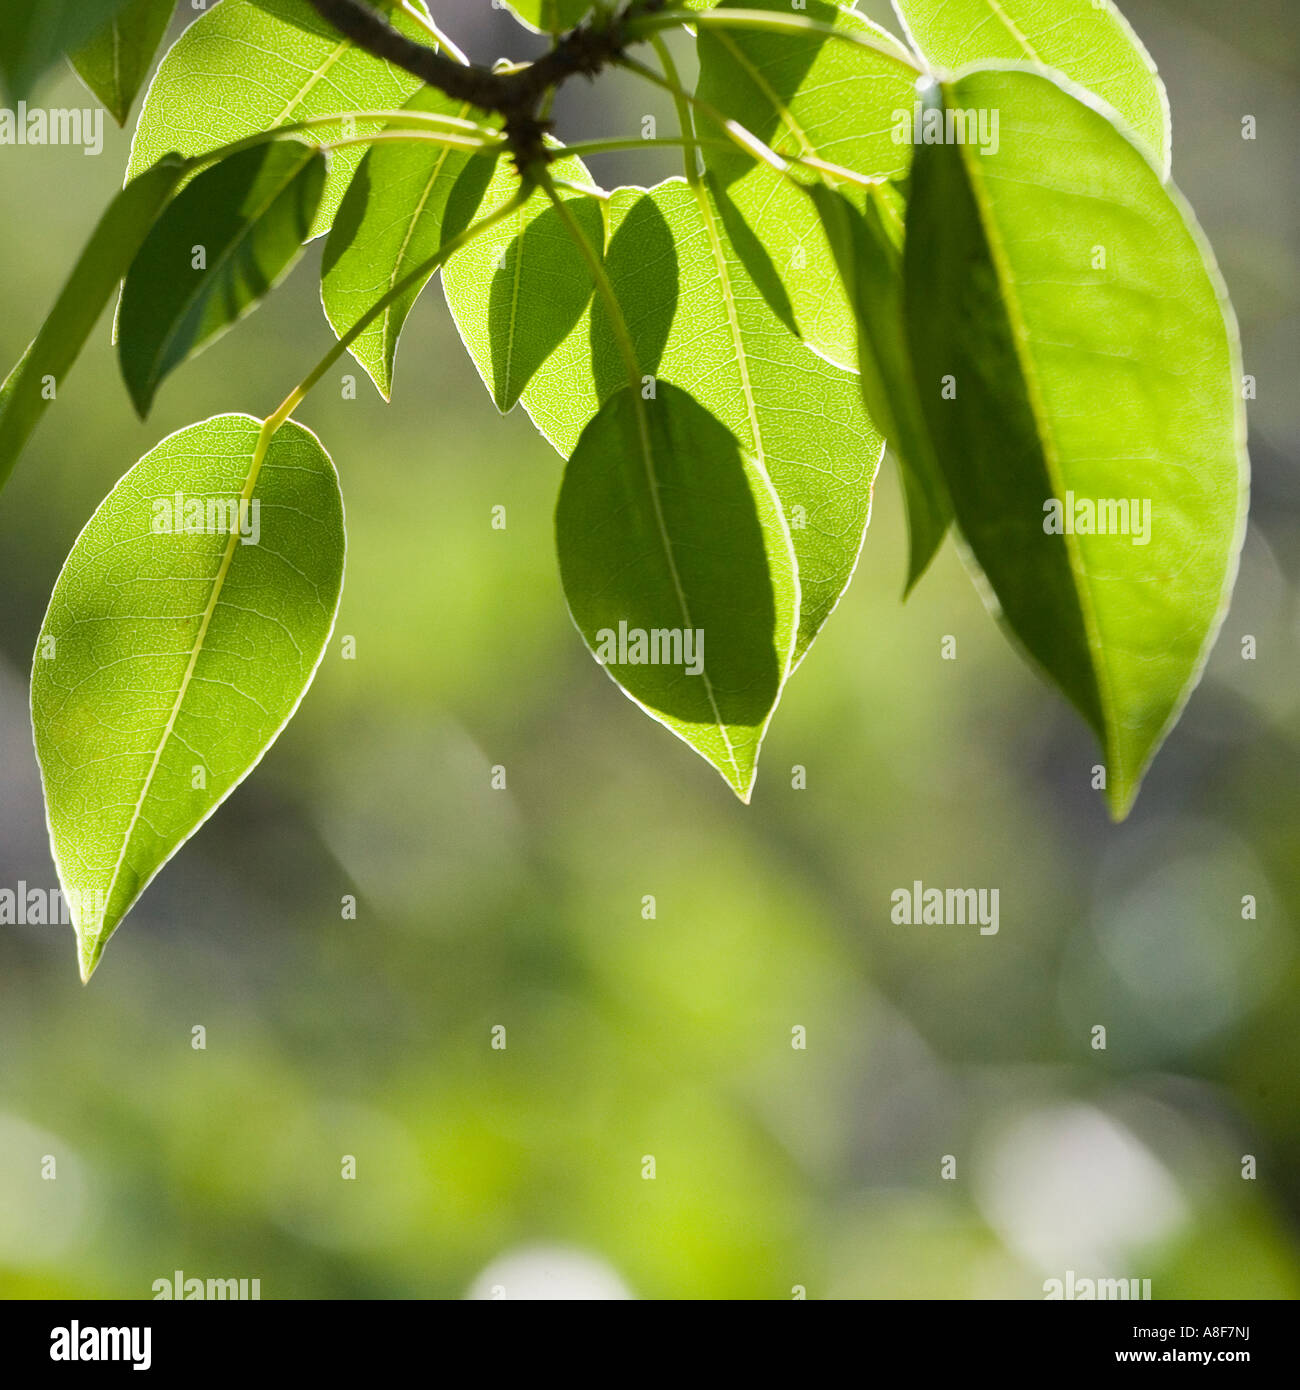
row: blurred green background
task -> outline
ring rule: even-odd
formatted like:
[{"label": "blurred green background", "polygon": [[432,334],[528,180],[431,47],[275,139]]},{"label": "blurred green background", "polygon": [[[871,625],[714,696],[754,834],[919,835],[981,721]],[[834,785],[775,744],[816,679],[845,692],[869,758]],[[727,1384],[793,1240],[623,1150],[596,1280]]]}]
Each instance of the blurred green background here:
[{"label": "blurred green background", "polygon": [[[636,1297],[1041,1297],[1046,1278],[1150,1277],[1155,1298],[1300,1294],[1300,683],[1300,487],[1297,483],[1297,40],[1290,0],[1131,0],[1124,8],[1160,65],[1174,106],[1174,177],[1199,213],[1232,290],[1259,396],[1251,411],[1252,517],[1234,603],[1203,682],[1121,828],[1088,785],[1097,754],[1083,725],[1025,666],[987,617],[951,545],[905,606],[902,502],[887,466],[855,583],[781,702],[751,808],[603,677],[570,627],[550,533],[561,463],[520,412],[498,417],[433,285],[411,318],[389,407],[344,363],[298,412],[334,454],[349,514],[348,576],[336,639],[298,716],[257,771],[150,888],[83,989],[69,928],[0,927],[0,1294],[145,1297],[162,1277],[258,1277],[264,1298],[624,1293]],[[51,586],[82,524],[123,472],[164,434],[217,411],[269,412],[332,341],[318,304],[319,242],[270,303],[168,382],[147,425],[133,419],[103,323],[0,500],[0,886],[55,885],[26,710],[29,661]],[[0,148],[0,358],[17,359],[122,175],[129,136],[114,131],[98,160],[75,149]],[[889,893],[914,882],[999,888],[1001,931],[893,925]],[[645,111],[673,120],[657,93],[616,77],[564,93],[559,132],[570,139],[634,129]],[[479,61],[537,47],[487,0],[433,0],[432,11]],[[607,186],[676,173],[674,155],[648,152],[593,163]],[[35,98],[48,106],[88,104],[75,78],[56,74]]]}]

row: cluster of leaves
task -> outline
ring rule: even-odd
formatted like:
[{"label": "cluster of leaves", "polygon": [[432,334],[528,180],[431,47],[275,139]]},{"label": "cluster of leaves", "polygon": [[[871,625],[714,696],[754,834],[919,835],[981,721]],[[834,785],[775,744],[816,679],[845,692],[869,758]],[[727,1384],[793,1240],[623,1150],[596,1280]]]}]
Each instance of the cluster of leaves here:
[{"label": "cluster of leaves", "polygon": [[[83,977],[150,878],[254,766],[297,707],[328,643],[341,590],[345,541],[337,477],[324,448],[289,416],[345,349],[389,398],[402,324],[438,272],[459,331],[498,409],[521,405],[566,462],[555,518],[560,572],[575,625],[624,693],[706,759],[748,801],[764,734],[784,687],[846,590],[862,546],[885,448],[900,467],[910,540],[909,591],[952,526],[995,615],[1094,728],[1105,752],[1109,806],[1121,817],[1198,677],[1228,600],[1244,523],[1246,468],[1236,329],[1209,249],[1171,180],[1168,105],[1150,57],[1112,4],[1073,0],[895,0],[909,48],[843,4],[757,0],[734,4],[511,0],[519,20],[540,31],[621,25],[609,59],[674,93],[680,121],[684,174],[652,187],[597,188],[581,156],[644,143],[618,137],[519,159],[494,114],[451,98],[341,36],[304,0],[219,0],[166,53],[142,103],[125,187],[108,209],[44,327],[0,391],[0,481],[120,282],[117,343],[125,385],[142,417],[168,374],[257,305],[313,238],[324,236],[322,304],[338,342],[266,420],[220,415],[168,437],[125,475],[78,538],[52,597],[33,668],[32,709],[54,853],[78,932]],[[39,7],[17,0],[2,76],[17,88],[62,47],[114,116],[124,121],[171,15],[171,0],[99,0],[95,24],[57,33],[20,19]],[[1069,525],[1074,498],[1150,505],[1148,543]],[[697,664],[645,661],[609,633],[699,636]],[[415,0],[382,7],[409,40],[461,57]],[[685,90],[661,33],[694,34],[700,78]],[[241,521],[257,507],[260,536],[210,524],[228,502]]]}]

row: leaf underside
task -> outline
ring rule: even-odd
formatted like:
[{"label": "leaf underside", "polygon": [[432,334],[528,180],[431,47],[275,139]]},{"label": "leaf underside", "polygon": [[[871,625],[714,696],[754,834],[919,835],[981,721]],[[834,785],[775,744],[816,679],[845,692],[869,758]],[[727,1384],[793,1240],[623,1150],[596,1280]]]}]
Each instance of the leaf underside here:
[{"label": "leaf underside", "polygon": [[1107,796],[1114,816],[1126,815],[1150,761],[1194,687],[1227,605],[1244,526],[1248,472],[1235,324],[1209,250],[1181,200],[1107,115],[1049,76],[1026,70],[987,68],[935,88],[931,99],[959,109],[999,109],[1005,114],[997,153],[962,144],[922,145],[914,164],[905,258],[906,316],[920,397],[960,525],[1013,634],[1094,726],[1106,752]]},{"label": "leaf underside", "polygon": [[[395,110],[401,108],[419,85],[418,79],[365,53],[337,33],[302,0],[223,0],[192,23],[166,54],[146,94],[133,139],[128,172],[135,175],[172,149],[186,155],[205,154],[234,141],[281,125],[350,110]],[[357,145],[336,150],[311,232],[313,238],[327,232],[364,151]],[[430,43],[429,34],[400,10],[387,16],[393,25],[414,40]],[[340,123],[313,129],[314,140],[336,140],[345,134]],[[366,134],[382,128],[375,122],[357,122],[351,134]]]},{"label": "leaf underside", "polygon": [[[731,28],[702,30],[699,40],[700,65],[699,96],[787,158],[816,158],[869,178],[898,179],[907,173],[912,147],[896,138],[895,111],[912,108],[917,71],[913,61],[889,35],[862,17],[822,0],[809,0],[805,16],[876,41],[881,47],[869,48],[827,38]],[[790,316],[803,340],[834,364],[855,367],[858,329],[817,215],[801,188],[733,146],[706,115],[697,115],[700,136],[722,143],[702,153],[717,186],[764,247],[788,294]],[[753,6],[739,0],[716,8],[760,8],[790,14],[788,0],[760,0]],[[822,176],[814,169],[795,165],[791,171],[800,182],[818,182]]]},{"label": "leaf underside", "polygon": [[293,139],[252,147],[225,159],[198,175],[163,213],[141,248],[125,280],[118,320],[118,350],[123,376],[139,415],[144,418],[164,377],[248,313],[287,274],[302,252],[326,180],[326,159],[319,149]]},{"label": "leaf underside", "polygon": [[[909,591],[953,523],[1007,633],[1081,712],[1103,745],[1110,812],[1121,819],[1201,673],[1230,596],[1244,527],[1248,472],[1236,326],[1210,250],[1169,177],[1169,104],[1151,57],[1109,0],[893,0],[916,56],[846,4],[809,0],[796,11],[847,36],[698,24],[699,100],[682,119],[703,143],[686,151],[686,177],[603,193],[580,161],[557,150],[558,209],[542,190],[447,261],[443,289],[461,336],[498,410],[520,404],[566,461],[554,519],[560,575],[574,625],[623,693],[711,764],[743,802],[751,798],[762,742],[785,686],[847,588],[863,543],[886,437],[901,469],[910,545]],[[54,856],[88,979],[114,931],[158,871],[254,768],[296,709],[318,667],[338,612],[346,547],[334,464],[311,433],[291,420],[267,440],[260,420],[224,414],[170,435],[124,475],[79,536],[54,589],[32,671],[32,718]],[[117,339],[123,377],[141,416],[169,373],[251,310],[322,234],[321,304],[339,339],[374,313],[349,350],[388,399],[403,325],[434,271],[393,292],[443,244],[519,191],[514,163],[416,140],[316,149],[385,127],[347,120],[240,151],[194,174],[186,158],[293,123],[356,109],[482,117],[342,38],[305,0],[222,0],[188,26],[153,76],[132,142],[127,184],[108,209],[40,333],[0,390],[0,485],[122,279]],[[170,21],[175,0],[7,1],[0,22],[0,86],[22,95],[61,51],[118,122],[125,122]],[[582,21],[593,0],[505,0],[526,27],[554,35]],[[788,178],[735,146],[738,127],[790,160]],[[380,0],[386,19],[419,43],[436,42],[409,8]],[[721,0],[718,6],[790,14],[790,0]],[[919,138],[922,113],[972,137]]]},{"label": "leaf underside", "polygon": [[1152,155],[1165,177],[1169,172],[1171,143],[1169,104],[1164,85],[1148,52],[1111,0],[943,0],[893,0],[895,9],[917,47],[935,67],[956,70],[968,65],[1000,61],[1034,63],[1054,69],[1111,105],[1129,133]]},{"label": "leaf underside", "polygon": [[[322,267],[322,303],[331,325],[340,338],[474,217],[494,167],[491,160],[430,142],[376,144],[364,158],[345,195],[326,244]],[[393,372],[399,339],[408,315],[433,273],[402,291],[351,343],[350,350],[386,400],[391,397]],[[468,118],[473,109],[425,88],[413,96],[405,109]]]},{"label": "leaf underside", "polygon": [[119,125],[124,125],[169,25],[178,0],[127,0],[126,6],[116,14],[110,23],[69,56],[73,67],[85,85],[103,104]]},{"label": "leaf underside", "polygon": [[[39,639],[32,677],[32,718],[54,856],[77,934],[83,979],[89,977],[117,925],[161,867],[256,765],[293,713],[312,678],[332,629],[341,590],[344,553],[343,510],[333,465],[313,434],[290,421],[273,436],[259,472],[252,471],[260,421],[228,414],[189,427],[163,441],[126,474],[97,510],[78,539],[57,582]],[[234,506],[247,500],[242,530]]]},{"label": "leaf underside", "polygon": [[[798,584],[786,529],[767,478],[740,450],[732,434],[684,390],[662,382],[654,399],[643,400],[638,389],[626,386],[613,393],[586,428],[566,468],[556,512],[556,539],[562,582],[575,624],[613,679],[643,709],[707,759],[743,800],[750,798],[761,741],[787,675],[797,628]],[[660,644],[639,654],[619,638],[639,633]]]}]

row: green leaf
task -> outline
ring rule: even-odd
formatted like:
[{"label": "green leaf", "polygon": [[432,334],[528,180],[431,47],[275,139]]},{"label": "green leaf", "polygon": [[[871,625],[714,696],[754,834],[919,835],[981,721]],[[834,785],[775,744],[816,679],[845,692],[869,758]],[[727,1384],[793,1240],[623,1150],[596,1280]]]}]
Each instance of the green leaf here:
[{"label": "green leaf", "polygon": [[5,0],[0,12],[0,86],[9,100],[15,102],[28,96],[37,80],[63,54],[74,50],[108,22],[128,0]]},{"label": "green leaf", "polygon": [[874,188],[859,210],[848,195],[822,184],[808,190],[823,220],[850,302],[856,313],[859,337],[857,354],[863,398],[872,421],[883,431],[900,468],[909,532],[909,567],[905,592],[911,592],[944,538],[952,515],[951,504],[916,391],[904,321],[902,259],[890,235]]},{"label": "green leaf", "polygon": [[584,431],[566,468],[556,511],[557,546],[563,587],[575,623],[593,653],[629,697],[711,763],[745,803],[752,790],[761,743],[792,661],[799,593],[793,553],[776,498],[764,473],[746,457],[729,431],[686,392],[662,382],[654,399],[644,401],[638,388],[624,387],[613,393]]},{"label": "green leaf", "polygon": [[1209,248],[1185,205],[1148,158],[1081,89],[1032,71],[993,68],[970,73],[927,94],[932,105],[1004,112],[996,155],[968,143],[921,145],[914,161],[904,264],[906,315],[918,389],[959,523],[1017,639],[1094,725],[1106,752],[1108,800],[1117,819],[1127,813],[1148,765],[1198,679],[1231,591],[1244,524],[1248,470],[1235,322]]},{"label": "green leaf", "polygon": [[120,126],[125,124],[136,95],[148,73],[176,6],[176,0],[127,0],[126,4],[110,23],[70,56],[73,67],[91,92],[99,99]]},{"label": "green leaf", "polygon": [[[802,598],[795,661],[801,660],[849,582],[864,538],[883,441],[868,419],[855,377],[818,357],[799,341],[771,306],[775,273],[756,244],[737,249],[747,230],[723,194],[706,182],[696,188],[677,178],[650,190],[617,189],[607,208],[610,231],[605,267],[630,328],[642,376],[682,387],[727,426],[772,482],[787,517],[798,562]],[[583,420],[628,380],[603,303],[597,298],[582,322],[552,353],[522,395],[525,406],[563,454],[572,449]]]},{"label": "green leaf", "polygon": [[506,7],[526,26],[539,33],[558,33],[566,31],[577,25],[592,10],[593,0],[506,0]]},{"label": "green leaf", "polygon": [[[644,194],[635,194],[611,207],[612,233],[607,260],[610,277],[629,318],[643,372],[682,387],[725,424],[771,480],[789,522],[802,594],[795,664],[802,659],[847,586],[860,552],[870,512],[872,486],[884,444],[867,417],[855,378],[819,358],[796,339],[772,309],[755,270],[754,248],[743,254],[736,244],[745,226],[727,207],[727,198],[708,181],[695,186],[673,179]],[[603,306],[594,306],[593,361],[602,395],[615,384],[615,355]],[[664,271],[669,256],[677,261],[677,278]]]},{"label": "green leaf", "polygon": [[[802,17],[834,25],[880,45],[868,48],[814,34],[805,37],[784,32],[700,27],[698,95],[784,156],[820,159],[869,177],[899,178],[907,171],[912,147],[895,139],[898,112],[912,109],[917,71],[913,60],[890,35],[861,17],[822,0],[810,0]],[[799,188],[729,144],[726,149],[706,149],[704,162],[768,253],[787,291],[793,316],[803,340],[832,362],[854,368],[857,328],[815,209]],[[790,15],[788,0],[735,1],[715,8],[765,9]],[[697,115],[700,136],[713,141],[726,138],[715,124]],[[792,172],[806,184],[820,178],[814,170],[795,165]]]},{"label": "green leaf", "polygon": [[[442,275],[448,302],[463,340],[499,410],[508,411],[520,398],[532,377],[568,340],[591,300],[594,286],[588,264],[545,194],[539,190],[516,212],[479,235],[449,260]],[[589,382],[574,401],[555,401],[555,420],[549,438],[564,437],[566,457],[597,404]],[[584,194],[561,189],[561,198],[597,249],[605,241],[601,202]],[[509,161],[501,161],[482,200],[482,216],[504,205],[519,189],[519,178]],[[590,187],[594,185],[581,161],[564,157],[550,164],[552,176]]]},{"label": "green leaf", "polygon": [[[55,587],[37,647],[32,680],[32,716],[54,857],[77,935],[82,978],[89,978],[113,932],[157,872],[253,769],[297,708],[317,668],[332,629],[341,590],[345,546],[342,503],[333,464],[314,435],[292,421],[280,427],[258,460],[259,420],[226,414],[186,428],[162,442],[130,470],[96,511],[74,546]],[[191,503],[202,508],[205,531],[192,530]]]},{"label": "green leaf", "polygon": [[318,205],[326,177],[326,158],[318,148],[290,139],[255,146],[227,158],[197,176],[174,200],[149,234],[125,279],[118,324],[118,351],[123,375],[138,413],[146,417],[158,387],[167,374],[248,313],[290,269],[300,255]]},{"label": "green leaf", "polygon": [[894,0],[894,7],[917,49],[935,66],[952,69],[997,60],[1032,62],[1057,70],[1113,107],[1128,130],[1154,155],[1166,179],[1170,168],[1171,135],[1169,106],[1165,88],[1145,47],[1111,0]]},{"label": "green leaf", "polygon": [[29,436],[70,369],[113,292],[125,274],[161,209],[165,206],[188,166],[178,156],[168,155],[120,191],[106,210],[38,335],[0,389],[0,487],[6,481]]},{"label": "green leaf", "polygon": [[[325,248],[322,270],[322,299],[327,318],[340,338],[385,295],[471,221],[493,172],[492,160],[429,142],[378,144],[367,153],[345,196]],[[405,320],[431,274],[402,293],[356,339],[349,349],[386,399],[390,398],[395,354]],[[472,109],[424,88],[407,102],[407,109],[465,117]]]},{"label": "green leaf", "polygon": [[[354,110],[394,110],[400,108],[419,86],[418,79],[369,55],[338,34],[302,0],[224,0],[192,23],[164,58],[146,94],[132,144],[129,173],[138,173],[171,148],[195,156],[279,125]],[[364,152],[360,145],[335,150],[328,178],[312,230],[313,238],[326,233]],[[428,33],[402,12],[389,16],[394,26],[415,40],[430,43]],[[313,137],[325,142],[345,134],[340,122],[314,129]],[[356,121],[352,134],[366,134],[382,128],[383,122]]]}]

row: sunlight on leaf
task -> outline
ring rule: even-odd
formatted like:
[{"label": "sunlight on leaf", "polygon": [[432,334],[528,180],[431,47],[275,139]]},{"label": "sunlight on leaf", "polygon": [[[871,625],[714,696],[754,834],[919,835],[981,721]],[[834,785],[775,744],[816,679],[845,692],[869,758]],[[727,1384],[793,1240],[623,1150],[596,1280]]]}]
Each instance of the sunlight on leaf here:
[{"label": "sunlight on leaf", "polygon": [[261,422],[246,416],[225,414],[187,428],[161,442],[123,477],[80,534],[56,584],[37,645],[32,678],[32,714],[53,852],[77,936],[83,980],[93,971],[109,938],[152,878],[255,766],[295,711],[318,666],[334,622],[342,584],[345,543],[342,504],[333,465],[313,434],[291,421],[275,432],[260,466],[255,453]]}]

